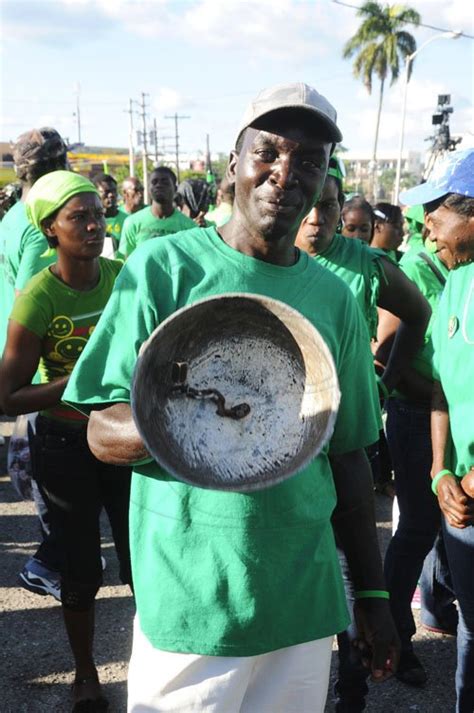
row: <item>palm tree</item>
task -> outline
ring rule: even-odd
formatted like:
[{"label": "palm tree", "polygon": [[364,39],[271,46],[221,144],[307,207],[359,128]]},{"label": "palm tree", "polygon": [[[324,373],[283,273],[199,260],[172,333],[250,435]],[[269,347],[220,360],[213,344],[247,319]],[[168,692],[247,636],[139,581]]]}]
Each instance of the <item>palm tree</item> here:
[{"label": "palm tree", "polygon": [[[354,77],[362,79],[370,95],[372,88],[372,78],[374,73],[380,80],[380,90],[374,144],[372,162],[374,180],[380,122],[385,82],[390,72],[391,78],[390,86],[397,80],[400,70],[400,60],[406,62],[408,57],[416,51],[416,42],[414,37],[408,32],[401,29],[407,24],[417,25],[422,19],[417,11],[402,5],[384,5],[368,0],[359,9],[356,15],[365,18],[356,33],[345,45],[343,51],[343,57],[347,59],[355,56],[353,67]],[[410,77],[413,62],[409,68]]]}]

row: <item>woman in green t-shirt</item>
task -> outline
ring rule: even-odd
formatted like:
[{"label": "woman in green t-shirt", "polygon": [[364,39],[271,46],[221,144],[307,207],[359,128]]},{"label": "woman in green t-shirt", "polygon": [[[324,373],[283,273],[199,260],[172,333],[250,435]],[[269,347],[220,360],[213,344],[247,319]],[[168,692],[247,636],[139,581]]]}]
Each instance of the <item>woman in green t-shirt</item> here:
[{"label": "woman in green t-shirt", "polygon": [[341,214],[342,224],[341,233],[344,237],[358,239],[368,244],[372,241],[374,233],[375,217],[372,207],[369,202],[359,195],[355,195],[344,203],[342,207]]},{"label": "woman in green t-shirt", "polygon": [[400,207],[386,202],[380,202],[375,205],[373,210],[375,219],[373,237],[370,243],[371,247],[378,248],[382,250],[397,263],[401,260],[403,253],[398,249],[401,245],[403,241],[404,231],[404,218]]},{"label": "woman in green t-shirt", "polygon": [[434,352],[433,363],[434,382],[431,411],[431,436],[433,452],[431,488],[437,497],[442,516],[443,535],[458,608],[456,687],[456,713],[471,713],[474,709],[474,424],[473,416],[474,385],[474,148],[451,153],[436,167],[431,180],[400,195],[404,203],[421,203],[425,206],[426,224],[439,256],[443,258],[450,271],[438,309],[432,339]]},{"label": "woman in green t-shirt", "polygon": [[[27,201],[27,214],[32,223],[44,233],[50,246],[57,250],[57,262],[36,275],[17,298],[10,317],[7,340],[0,371],[0,405],[7,414],[14,415],[39,411],[33,447],[34,475],[51,512],[52,525],[61,547],[61,597],[64,619],[76,667],[73,695],[73,711],[104,711],[108,705],[101,691],[92,651],[94,627],[94,600],[102,581],[99,516],[102,508],[106,509],[110,520],[120,564],[122,582],[131,583],[128,537],[128,512],[130,481],[130,469],[102,464],[93,456],[87,444],[87,416],[61,401],[69,377],[110,296],[121,263],[101,257],[105,233],[104,213],[97,191],[90,181],[72,172],[56,171],[39,179],[29,193]],[[30,383],[39,367],[41,384]]]},{"label": "woman in green t-shirt", "polygon": [[[342,183],[343,175],[336,158],[330,158],[328,176],[318,202],[301,224],[295,244],[310,254],[322,265],[341,278],[349,286],[365,317],[369,330],[370,337],[375,338],[378,318],[377,311],[378,307],[397,315],[404,324],[397,334],[396,349],[390,355],[390,359],[379,380],[381,397],[385,397],[395,386],[406,363],[409,363],[422,343],[424,332],[429,320],[430,308],[419,291],[383,251],[369,247],[373,229],[373,214],[369,204],[370,214],[360,202],[352,201],[351,206],[356,206],[360,214],[364,211],[366,215],[349,216],[354,226],[361,223],[367,225],[367,240],[346,238],[337,231],[344,203]],[[350,647],[343,635],[339,636],[339,657],[340,661],[339,678],[336,689],[341,706],[358,701],[362,707],[367,690],[364,669],[351,663]],[[401,658],[398,677],[403,677],[408,663]],[[346,593],[350,603],[352,598],[351,585],[346,586]],[[385,479],[380,478],[379,483],[388,484]],[[386,470],[391,478],[390,465]],[[354,228],[353,237],[359,236]],[[377,470],[373,465],[374,478]],[[381,439],[385,442],[382,430]]]}]

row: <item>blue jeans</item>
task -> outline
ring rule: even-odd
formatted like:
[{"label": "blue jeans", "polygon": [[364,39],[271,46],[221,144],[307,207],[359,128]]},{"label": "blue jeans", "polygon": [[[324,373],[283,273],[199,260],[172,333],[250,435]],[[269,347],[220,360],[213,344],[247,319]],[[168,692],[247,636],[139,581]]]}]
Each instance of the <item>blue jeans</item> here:
[{"label": "blue jeans", "polygon": [[366,448],[366,452],[371,468],[374,484],[382,486],[388,483],[392,482],[392,464],[385,434],[382,429],[379,433],[379,441]]},{"label": "blue jeans", "polygon": [[456,631],[458,620],[458,613],[454,603],[455,599],[442,530],[440,529],[434,545],[425,560],[420,580],[421,607],[420,618],[422,623],[427,626],[452,631]]},{"label": "blue jeans", "polygon": [[388,547],[384,565],[386,582],[390,597],[391,611],[402,643],[402,651],[411,650],[411,638],[417,632],[411,609],[411,601],[421,573],[424,561],[433,546],[441,524],[441,514],[436,497],[432,494],[430,473],[432,458],[430,431],[430,409],[400,399],[389,399],[387,403],[387,437],[394,470],[400,517],[397,529]]},{"label": "blue jeans", "polygon": [[457,696],[456,713],[472,713],[474,709],[474,525],[463,529],[458,529],[449,525],[443,516],[443,535],[452,579],[453,587],[459,605],[459,621],[457,635],[457,649],[456,692]]}]

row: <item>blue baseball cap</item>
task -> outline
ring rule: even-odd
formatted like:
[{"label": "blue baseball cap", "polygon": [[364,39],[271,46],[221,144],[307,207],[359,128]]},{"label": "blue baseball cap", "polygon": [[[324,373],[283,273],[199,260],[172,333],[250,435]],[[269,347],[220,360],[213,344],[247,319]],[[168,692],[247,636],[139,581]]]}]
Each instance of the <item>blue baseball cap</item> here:
[{"label": "blue baseball cap", "polygon": [[448,153],[446,159],[435,166],[430,178],[427,182],[414,187],[400,193],[400,202],[406,205],[427,204],[450,193],[454,193],[468,197],[474,197],[474,148]]}]

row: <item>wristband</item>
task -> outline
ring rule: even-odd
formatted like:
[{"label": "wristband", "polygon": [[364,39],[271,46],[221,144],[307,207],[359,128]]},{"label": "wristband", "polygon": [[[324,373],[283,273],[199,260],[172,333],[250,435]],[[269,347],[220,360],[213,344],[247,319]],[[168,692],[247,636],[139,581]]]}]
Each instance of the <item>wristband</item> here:
[{"label": "wristband", "polygon": [[446,475],[454,475],[451,471],[447,469],[444,469],[440,471],[432,478],[431,488],[434,495],[438,496],[437,488],[439,480]]},{"label": "wristband", "polygon": [[390,397],[390,393],[386,385],[378,375],[376,379],[377,381],[377,385],[381,392],[384,399],[388,399]]},{"label": "wristband", "polygon": [[388,600],[390,597],[389,592],[384,590],[359,590],[354,593],[355,600],[370,598],[377,598],[384,599]]}]

